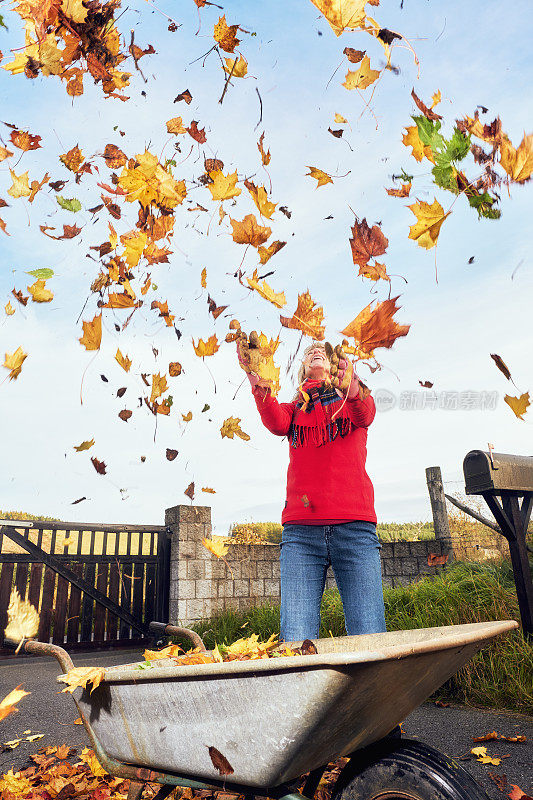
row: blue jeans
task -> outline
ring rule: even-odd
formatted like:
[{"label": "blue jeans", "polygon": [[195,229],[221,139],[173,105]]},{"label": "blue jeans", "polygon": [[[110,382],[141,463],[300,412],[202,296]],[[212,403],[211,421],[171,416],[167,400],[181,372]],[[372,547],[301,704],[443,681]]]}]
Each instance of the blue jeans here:
[{"label": "blue jeans", "polygon": [[319,634],[321,600],[324,589],[328,565],[332,566],[344,608],[346,632],[351,635],[386,632],[381,574],[380,552],[381,546],[376,533],[376,524],[368,521],[354,521],[346,523],[321,526],[294,524],[285,524],[283,528],[280,559],[281,567],[281,623],[280,638],[286,641],[298,641],[308,638],[317,638]]}]

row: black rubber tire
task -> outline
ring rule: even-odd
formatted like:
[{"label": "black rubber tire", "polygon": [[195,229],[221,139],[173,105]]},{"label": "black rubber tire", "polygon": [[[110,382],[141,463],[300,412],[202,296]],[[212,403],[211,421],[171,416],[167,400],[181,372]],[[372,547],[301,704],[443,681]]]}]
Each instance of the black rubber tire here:
[{"label": "black rubber tire", "polygon": [[413,739],[387,739],[355,754],[340,775],[333,793],[332,800],[488,800],[488,795],[459,763],[435,749]]}]

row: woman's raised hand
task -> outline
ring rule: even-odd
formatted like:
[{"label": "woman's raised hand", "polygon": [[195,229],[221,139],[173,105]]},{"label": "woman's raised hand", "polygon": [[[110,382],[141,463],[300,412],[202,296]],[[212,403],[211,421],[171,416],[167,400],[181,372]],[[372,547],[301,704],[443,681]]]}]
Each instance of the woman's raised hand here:
[{"label": "woman's raised hand", "polygon": [[250,364],[250,348],[256,348],[259,346],[258,335],[256,331],[252,331],[249,336],[243,331],[239,330],[238,335],[236,339],[237,355],[240,367],[245,371],[252,388],[258,384],[261,379],[256,373],[252,371]]},{"label": "woman's raised hand", "polygon": [[349,399],[353,399],[358,395],[359,389],[359,381],[352,364],[348,357],[344,352],[341,344],[333,348],[330,343],[326,342],[325,347],[331,366],[332,385],[343,392]]}]

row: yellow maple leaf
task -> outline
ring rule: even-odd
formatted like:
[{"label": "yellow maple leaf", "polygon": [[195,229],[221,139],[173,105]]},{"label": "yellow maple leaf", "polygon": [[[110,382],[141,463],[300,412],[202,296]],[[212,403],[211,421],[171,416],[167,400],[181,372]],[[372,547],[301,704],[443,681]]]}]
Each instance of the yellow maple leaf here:
[{"label": "yellow maple leaf", "polygon": [[8,302],[5,306],[5,311],[6,315],[12,315],[15,313],[15,309],[11,304],[9,300]]},{"label": "yellow maple leaf", "polygon": [[132,230],[120,236],[120,240],[125,248],[123,255],[128,265],[132,267],[137,265],[147,244],[147,234],[143,231],[138,231]]},{"label": "yellow maple leaf", "polygon": [[270,162],[271,158],[270,150],[265,151],[263,144],[264,138],[264,131],[260,137],[258,143],[257,141],[257,146],[260,153],[263,166],[267,166]]},{"label": "yellow maple leaf", "polygon": [[165,392],[168,390],[168,386],[165,374],[162,376],[158,373],[152,375],[152,388],[151,392],[150,401],[152,403]]},{"label": "yellow maple leaf", "polygon": [[3,797],[5,792],[8,797],[14,797],[21,798],[30,795],[32,792],[32,783],[20,772],[14,773],[12,768],[0,778],[0,791]]},{"label": "yellow maple leaf", "polygon": [[41,181],[33,180],[31,181],[30,188],[31,189],[29,197],[29,202],[32,203],[37,193],[47,182],[50,178],[50,174],[46,173]]},{"label": "yellow maple leaf", "polygon": [[12,61],[2,66],[6,71],[10,71],[12,75],[20,74],[24,72],[28,59],[28,58],[25,52],[17,53]]},{"label": "yellow maple leaf", "polygon": [[263,265],[267,263],[271,257],[281,250],[286,244],[286,242],[282,242],[278,240],[274,242],[270,245],[268,247],[260,246],[257,251],[260,258],[260,263]]},{"label": "yellow maple leaf", "polygon": [[238,78],[244,78],[248,71],[248,63],[244,57],[239,52],[239,58],[225,58],[223,68],[226,73]]},{"label": "yellow maple leaf", "polygon": [[91,322],[82,321],[83,331],[83,336],[78,339],[80,343],[85,346],[86,350],[98,350],[101,344],[102,330],[101,324],[102,320],[102,314],[100,314],[95,316]]},{"label": "yellow maple leaf", "polygon": [[431,103],[430,109],[432,109],[441,102],[442,97],[441,92],[442,91],[438,90],[432,95],[432,105]]},{"label": "yellow maple leaf", "polygon": [[410,226],[409,238],[415,240],[418,245],[426,249],[430,249],[436,245],[442,223],[451,212],[444,213],[442,206],[435,198],[432,204],[417,200],[413,205],[408,206],[415,216],[417,221],[414,225]]},{"label": "yellow maple leaf", "polygon": [[328,183],[334,183],[331,177],[321,169],[315,167],[307,166],[310,172],[305,174],[314,178],[318,181],[316,189],[317,188]]},{"label": "yellow maple leaf", "polygon": [[359,65],[358,69],[353,71],[349,70],[346,75],[345,81],[342,85],[349,90],[360,89],[364,89],[376,81],[380,74],[380,71],[374,70],[370,67],[370,60],[368,56],[365,56]]},{"label": "yellow maple leaf", "polygon": [[53,299],[54,295],[52,291],[44,287],[46,283],[45,279],[38,279],[31,286],[27,286],[27,289],[30,293],[34,302],[42,303],[49,302]]},{"label": "yellow maple leaf", "polygon": [[66,688],[61,692],[68,692],[72,694],[77,687],[85,688],[88,683],[92,684],[91,693],[97,688],[105,676],[105,667],[78,667],[70,670],[65,674],[58,676],[57,681],[62,682],[67,684]]},{"label": "yellow maple leaf", "polygon": [[270,227],[259,225],[254,215],[249,213],[241,222],[230,218],[230,222],[233,229],[232,238],[237,243],[246,244],[250,244],[255,247],[259,247],[268,239],[272,232]]},{"label": "yellow maple leaf", "polygon": [[93,776],[100,778],[107,774],[100,764],[93,750],[88,748],[84,748],[80,755],[81,760],[88,765],[90,769]]},{"label": "yellow maple leaf", "polygon": [[190,411],[185,414],[182,414],[182,418],[184,422],[188,422],[192,420],[193,416],[192,411]]},{"label": "yellow maple leaf", "polygon": [[270,219],[277,205],[269,201],[266,190],[263,186],[257,187],[251,180],[245,180],[244,183],[251,195],[253,200],[261,215]]},{"label": "yellow maple leaf", "polygon": [[240,195],[242,190],[236,187],[237,179],[237,171],[231,174],[224,176],[222,170],[209,171],[209,176],[213,182],[208,185],[213,201],[229,199]]},{"label": "yellow maple leaf", "polygon": [[77,452],[81,452],[87,450],[95,444],[95,442],[94,438],[92,439],[83,441],[80,445],[76,446],[74,446],[74,448]]},{"label": "yellow maple leaf", "polygon": [[88,11],[82,4],[82,0],[62,0],[61,5],[66,16],[76,23],[82,23],[85,21]]},{"label": "yellow maple leaf", "polygon": [[201,287],[206,289],[207,285],[207,271],[205,267],[202,269],[201,276]]},{"label": "yellow maple leaf", "polygon": [[506,137],[503,138],[500,144],[500,164],[514,182],[523,183],[529,180],[533,171],[533,134],[525,135],[524,136],[517,150]]},{"label": "yellow maple leaf", "polygon": [[17,176],[15,172],[10,169],[10,172],[12,180],[12,186],[7,191],[8,194],[14,198],[29,196],[31,194],[31,190],[29,184],[28,171],[24,172]]},{"label": "yellow maple leaf", "polygon": [[412,126],[406,126],[406,133],[403,135],[402,140],[405,146],[412,148],[412,156],[419,162],[421,162],[424,156],[434,163],[434,159],[432,151],[429,146],[424,146],[419,136],[417,125]]},{"label": "yellow maple leaf", "polygon": [[176,181],[169,172],[165,170],[156,157],[147,150],[142,154],[136,154],[136,167],[125,166],[118,180],[118,184],[129,193],[125,197],[125,201],[132,202],[139,200],[143,206],[148,206],[153,202],[167,209],[171,209],[182,203],[186,195],[185,181]]},{"label": "yellow maple leaf", "polygon": [[256,268],[251,278],[247,278],[247,281],[250,288],[255,291],[266,300],[274,304],[276,307],[281,308],[287,303],[284,292],[277,293],[268,285],[266,281],[259,282],[259,278],[257,270]]},{"label": "yellow maple leaf", "polygon": [[214,355],[218,351],[220,346],[217,339],[216,334],[212,334],[205,342],[200,338],[197,345],[194,343],[194,339],[192,339],[193,347],[197,356],[202,357]]},{"label": "yellow maple leaf", "polygon": [[280,389],[279,378],[280,368],[275,366],[273,357],[279,345],[279,338],[269,340],[267,336],[261,332],[258,337],[256,346],[252,347],[248,346],[243,348],[238,344],[241,357],[240,362],[241,367],[246,372],[256,375],[269,385],[272,396],[276,396]]},{"label": "yellow maple leaf", "polygon": [[0,703],[0,722],[12,713],[18,711],[16,704],[25,696],[29,695],[31,693],[25,691],[20,688],[22,684],[20,684],[7,695]]},{"label": "yellow maple leaf", "polygon": [[12,354],[5,353],[5,360],[3,365],[5,368],[10,370],[9,378],[10,380],[17,379],[21,371],[22,365],[28,354],[23,351],[22,347],[18,347]]},{"label": "yellow maple leaf", "polygon": [[311,297],[308,291],[298,296],[298,301],[296,310],[291,318],[284,317],[280,315],[280,322],[285,327],[299,330],[306,335],[320,341],[324,339],[325,326],[322,325],[323,317],[323,308],[319,306],[315,306],[315,302]]},{"label": "yellow maple leaf", "polygon": [[177,135],[181,134],[185,134],[187,131],[183,124],[181,115],[171,119],[166,122],[167,131],[168,133]]},{"label": "yellow maple leaf", "polygon": [[216,493],[216,490],[212,489],[214,488],[206,487],[202,487],[201,491],[207,493],[213,494]]},{"label": "yellow maple leaf", "polygon": [[504,400],[510,407],[514,413],[519,419],[523,419],[523,414],[525,414],[527,409],[530,405],[529,392],[525,392],[520,397],[516,397],[507,395],[504,396]]},{"label": "yellow maple leaf", "polygon": [[223,15],[215,25],[213,35],[215,40],[225,52],[233,53],[236,46],[239,44],[240,40],[236,38],[236,33],[239,28],[240,27],[236,24],[228,26],[226,22],[225,15]]},{"label": "yellow maple leaf", "polygon": [[486,764],[499,765],[501,761],[501,758],[495,757],[491,757],[487,755],[487,748],[483,746],[478,747],[471,748],[471,753],[477,757],[477,761],[481,763]]},{"label": "yellow maple leaf", "polygon": [[310,0],[319,10],[324,16],[330,25],[336,36],[340,36],[344,30],[352,30],[363,27],[365,20],[365,14],[364,7],[366,4],[367,0]]},{"label": "yellow maple leaf", "polygon": [[122,368],[127,372],[129,372],[132,362],[127,355],[125,357],[121,352],[118,347],[115,359]]},{"label": "yellow maple leaf", "polygon": [[5,638],[20,645],[25,639],[29,639],[35,637],[38,631],[39,623],[39,616],[37,610],[26,600],[22,600],[17,590],[15,588],[11,593],[7,611],[7,615],[8,623],[5,629],[4,634]]},{"label": "yellow maple leaf", "polygon": [[335,123],[340,124],[345,124],[347,123],[347,119],[342,116],[341,114],[337,113],[335,113],[334,118]]},{"label": "yellow maple leaf", "polygon": [[376,262],[372,265],[368,264],[364,265],[360,265],[359,271],[359,275],[366,277],[374,281],[381,279],[388,281],[390,281],[390,277],[388,275],[386,271],[386,267],[383,263]]},{"label": "yellow maple leaf", "polygon": [[240,428],[240,418],[230,417],[223,421],[223,424],[220,430],[222,439],[226,437],[233,439],[235,434],[236,435],[247,442],[251,437]]},{"label": "yellow maple leaf", "polygon": [[13,152],[2,146],[0,146],[0,162],[13,155]]},{"label": "yellow maple leaf", "polygon": [[222,558],[226,556],[229,548],[229,544],[225,540],[221,538],[215,539],[211,539],[203,538],[202,541],[203,546],[218,558]]}]

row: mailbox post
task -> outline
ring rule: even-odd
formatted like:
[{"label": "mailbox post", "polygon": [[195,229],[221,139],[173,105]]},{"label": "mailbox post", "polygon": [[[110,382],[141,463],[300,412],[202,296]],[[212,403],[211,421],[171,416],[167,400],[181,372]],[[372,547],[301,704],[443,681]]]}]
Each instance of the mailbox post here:
[{"label": "mailbox post", "polygon": [[472,450],[464,458],[463,466],[466,494],[482,495],[496,520],[502,535],[508,540],[524,636],[533,640],[533,587],[526,543],[526,535],[533,504],[533,456],[521,456]]}]

